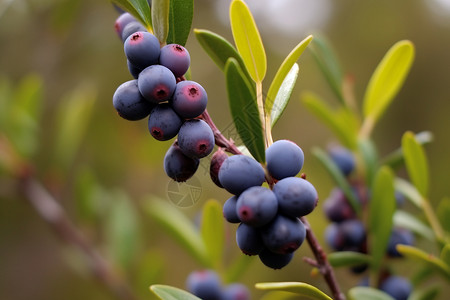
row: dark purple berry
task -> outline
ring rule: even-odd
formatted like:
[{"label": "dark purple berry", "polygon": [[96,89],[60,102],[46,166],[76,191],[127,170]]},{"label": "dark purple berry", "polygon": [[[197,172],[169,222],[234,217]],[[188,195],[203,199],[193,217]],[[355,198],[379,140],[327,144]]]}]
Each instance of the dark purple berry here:
[{"label": "dark purple berry", "polygon": [[339,146],[333,146],[329,147],[328,152],[331,158],[338,167],[342,173],[346,176],[350,175],[355,168],[355,159],[353,153],[347,149],[343,147]]},{"label": "dark purple berry", "polygon": [[157,63],[159,58],[160,52],[160,45],[158,39],[152,34],[148,32],[139,31],[132,34],[125,40],[124,45],[124,51],[127,58],[133,65],[142,70],[149,66]]},{"label": "dark purple berry", "polygon": [[179,147],[175,142],[169,149],[166,154],[164,158],[164,169],[167,175],[174,180],[178,182],[183,182],[187,180],[194,175],[198,167],[199,163],[199,159],[195,158],[192,158],[185,156]]},{"label": "dark purple berry", "polygon": [[121,117],[128,120],[139,120],[147,117],[150,113],[154,106],[143,98],[138,89],[137,80],[132,80],[124,83],[119,86],[116,90],[113,96],[113,105],[116,110]]},{"label": "dark purple berry", "polygon": [[180,148],[184,154],[190,157],[202,158],[210,154],[213,149],[215,144],[214,135],[210,127],[206,122],[202,120],[195,119],[186,121],[181,127],[178,134],[178,141]]},{"label": "dark purple berry", "polygon": [[253,186],[261,186],[265,179],[265,173],[263,168],[257,161],[250,157],[243,155],[234,155],[227,158],[223,163],[219,171],[219,180],[223,187],[229,192],[233,194],[238,195],[247,189]]},{"label": "dark purple berry", "polygon": [[234,284],[227,285],[223,290],[222,295],[222,299],[220,300],[250,300],[250,293],[248,289],[245,285],[238,283],[232,283]]},{"label": "dark purple berry", "polygon": [[268,267],[274,269],[280,269],[286,266],[292,260],[294,253],[282,254],[274,253],[269,250],[265,248],[266,249],[263,249],[259,255],[259,257],[262,263]]},{"label": "dark purple berry", "polygon": [[128,60],[127,61],[127,66],[130,73],[135,79],[137,79],[139,75],[142,70],[142,69],[139,68],[135,66]]},{"label": "dark purple berry", "polygon": [[260,230],[263,242],[266,248],[275,253],[284,254],[292,253],[300,247],[304,240],[306,235],[306,229],[302,222],[297,218],[286,217],[279,214],[274,220]]},{"label": "dark purple berry", "polygon": [[221,282],[216,272],[209,270],[204,270],[200,271],[195,271],[189,274],[188,278],[186,283],[188,291],[195,295],[203,300],[221,300]]},{"label": "dark purple berry", "polygon": [[163,66],[159,65],[153,65],[146,68],[139,74],[138,81],[138,86],[141,93],[144,97],[151,102],[156,103],[160,103],[169,100],[173,93],[175,89],[176,85],[176,80],[174,76],[170,70]]},{"label": "dark purple berry", "polygon": [[300,217],[311,213],[314,209],[318,201],[318,195],[316,190],[311,183],[304,179],[296,177],[287,177],[277,182],[274,187],[273,190],[278,200],[280,213],[292,217]]},{"label": "dark purple berry", "polygon": [[259,227],[268,223],[276,216],[278,208],[278,204],[276,196],[270,189],[259,186],[253,186],[241,193],[237,201],[236,209],[239,219],[246,224],[255,227]]},{"label": "dark purple berry", "polygon": [[228,157],[228,156],[223,149],[219,147],[218,149],[212,156],[210,164],[210,175],[211,179],[218,187],[223,188],[223,187],[220,182],[218,176],[220,168],[223,163]]},{"label": "dark purple berry", "polygon": [[169,44],[161,48],[161,53],[159,63],[164,66],[168,68],[173,72],[176,77],[180,77],[186,73],[190,65],[190,57],[189,53],[183,46],[176,44]]},{"label": "dark purple berry", "polygon": [[196,82],[192,81],[180,81],[176,86],[176,87],[171,103],[174,109],[178,114],[184,118],[188,119],[197,117],[203,113],[207,105],[207,95],[205,89],[201,85]]},{"label": "dark purple berry", "polygon": [[122,36],[123,31],[126,25],[127,25],[132,22],[137,22],[136,18],[129,13],[125,12],[126,13],[122,13],[116,20],[114,25],[116,33],[118,34],[119,38],[123,37]]},{"label": "dark purple berry", "polygon": [[236,231],[236,241],[238,246],[243,253],[247,255],[257,255],[263,250],[264,246],[258,230],[255,228],[244,223],[241,223],[238,227]]},{"label": "dark purple berry", "polygon": [[391,257],[399,257],[403,256],[397,251],[396,246],[400,244],[404,245],[408,245],[410,246],[414,244],[414,236],[412,232],[406,229],[400,228],[394,228],[391,234],[388,245],[387,250],[387,254]]},{"label": "dark purple berry", "polygon": [[348,220],[343,222],[339,225],[344,235],[346,247],[351,248],[360,248],[365,242],[366,236],[366,232],[364,226],[364,224],[359,220],[353,219],[355,220]]},{"label": "dark purple berry", "polygon": [[299,146],[292,142],[287,140],[278,140],[266,149],[266,155],[267,169],[272,177],[279,180],[288,177],[296,176],[300,171],[303,165],[304,161],[304,155],[302,150]]},{"label": "dark purple berry", "polygon": [[149,118],[148,123],[148,128],[150,133],[154,138],[158,140],[163,141],[171,139],[177,135],[183,123],[182,119],[174,112],[170,105],[166,103],[162,103],[157,105],[152,111]]},{"label": "dark purple berry", "polygon": [[412,286],[410,282],[406,279],[402,277],[398,276],[390,276],[387,278],[381,283],[380,288],[383,291],[388,294],[396,300],[407,300],[412,291]]},{"label": "dark purple berry", "polygon": [[328,198],[324,201],[323,208],[325,214],[330,221],[335,222],[341,222],[345,220],[352,219],[356,217],[356,213],[355,212],[344,193],[341,189],[336,187],[332,189]]},{"label": "dark purple berry", "polygon": [[325,232],[325,239],[327,243],[330,248],[337,251],[341,251],[344,250],[345,246],[345,238],[343,235],[342,231],[341,231],[338,223],[331,223],[326,227]]},{"label": "dark purple berry", "polygon": [[237,213],[236,208],[237,200],[237,196],[232,196],[232,197],[225,201],[224,205],[223,206],[223,213],[224,217],[228,222],[233,223],[240,223],[241,221]]},{"label": "dark purple berry", "polygon": [[127,38],[131,35],[136,32],[143,32],[147,31],[146,29],[140,22],[136,21],[133,21],[124,26],[121,37],[123,42],[125,42]]}]

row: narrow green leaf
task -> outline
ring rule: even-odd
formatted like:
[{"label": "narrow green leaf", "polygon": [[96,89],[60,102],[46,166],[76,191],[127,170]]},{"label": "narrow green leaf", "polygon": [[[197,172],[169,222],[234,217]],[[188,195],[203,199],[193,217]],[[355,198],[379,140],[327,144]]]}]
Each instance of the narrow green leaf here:
[{"label": "narrow green leaf", "polygon": [[230,58],[225,67],[226,83],[228,94],[230,109],[236,129],[244,144],[256,160],[260,162],[265,162],[265,153],[264,138],[262,130],[262,125],[257,105],[253,91],[238,63],[234,58]]},{"label": "narrow green leaf", "polygon": [[443,248],[440,255],[440,259],[446,263],[449,267],[450,269],[450,243],[447,243]]},{"label": "narrow green leaf", "polygon": [[151,198],[145,208],[147,213],[164,229],[199,262],[205,267],[210,267],[211,264],[206,247],[200,234],[189,219],[176,208],[168,203],[154,198]]},{"label": "narrow green leaf", "polygon": [[348,293],[349,299],[350,300],[363,300],[361,299],[368,300],[395,300],[391,296],[377,289],[369,287],[363,287],[357,286],[359,287],[354,287],[350,289]]},{"label": "narrow green leaf", "polygon": [[136,18],[149,29],[153,28],[152,27],[152,21],[151,16],[150,7],[147,0],[111,0],[112,2],[131,14]]},{"label": "narrow green leaf", "polygon": [[162,300],[201,300],[201,299],[185,291],[178,288],[166,285],[156,284],[158,285],[154,285],[150,286],[150,290],[157,296]]},{"label": "narrow green leaf", "polygon": [[256,82],[262,82],[266,73],[267,63],[265,50],[258,30],[256,24],[250,11],[246,4],[241,0],[232,0],[230,7],[230,19],[232,32],[236,47],[243,59],[246,67],[252,79]]},{"label": "narrow green leaf", "polygon": [[437,211],[438,218],[444,229],[446,231],[450,234],[450,217],[449,219],[450,213],[450,198],[443,198],[438,205],[436,212]]},{"label": "narrow green leaf", "polygon": [[448,280],[450,280],[450,266],[440,259],[435,256],[424,251],[418,248],[411,246],[404,245],[399,244],[396,247],[399,252],[405,257],[421,261],[422,262],[431,267],[442,275]]},{"label": "narrow green leaf", "polygon": [[371,259],[369,255],[358,252],[348,251],[338,251],[340,252],[335,252],[328,254],[328,260],[330,264],[334,267],[350,267],[364,265],[369,263]]},{"label": "narrow green leaf", "polygon": [[[289,72],[285,77],[279,88],[274,100],[271,104],[271,112],[270,110],[271,118],[271,126],[272,128],[281,116],[285,109],[289,101],[298,76],[299,68],[298,64],[294,62],[294,64]],[[265,108],[268,112],[268,106],[267,106],[269,98],[266,98]]]},{"label": "narrow green leaf", "polygon": [[268,282],[264,283],[258,283],[254,285],[258,289],[269,291],[283,291],[295,293],[307,298],[311,299],[324,300],[330,300],[333,299],[317,288],[311,285],[301,282]]},{"label": "narrow green leaf", "polygon": [[386,250],[392,230],[393,218],[396,206],[394,183],[394,176],[391,170],[388,167],[384,166],[379,169],[376,175],[372,187],[372,195],[371,200],[369,203],[369,215],[368,232],[370,232],[369,241],[369,252],[372,256],[371,265],[372,269],[376,271],[380,268],[381,262],[386,252]]},{"label": "narrow green leaf", "polygon": [[[310,35],[298,44],[288,55],[282,63],[274,77],[267,93],[265,104],[265,108],[266,114],[273,112],[273,106],[277,104],[277,98],[280,97],[280,92],[282,87],[285,83],[288,75],[292,76],[292,71],[294,66],[301,55],[309,44],[313,38],[312,35]],[[291,92],[294,85],[297,77],[296,75],[290,90]],[[287,98],[288,101],[290,95],[290,91]],[[272,117],[272,124],[275,123]]]},{"label": "narrow green leaf", "polygon": [[415,288],[413,292],[408,298],[408,300],[432,300],[436,299],[439,294],[441,290],[441,286],[430,286],[432,287],[428,287],[419,289]]},{"label": "narrow green leaf", "polygon": [[410,178],[412,182],[417,188],[421,195],[426,198],[428,194],[429,184],[429,179],[428,162],[423,148],[417,140],[412,132],[406,132],[402,138],[402,149],[404,154],[406,167]]},{"label": "narrow green leaf", "polygon": [[254,256],[250,256],[244,255],[239,254],[238,256],[228,267],[225,274],[225,281],[228,282],[237,282],[244,274],[246,270],[248,270],[249,265],[253,262],[255,258]]},{"label": "narrow green leaf", "polygon": [[401,210],[397,210],[394,215],[394,225],[403,228],[408,229],[425,238],[432,242],[436,242],[436,238],[433,230],[413,215]]},{"label": "narrow green leaf", "polygon": [[377,171],[378,165],[378,155],[372,140],[368,139],[360,139],[358,142],[359,149],[364,163],[365,172],[366,176],[366,181],[369,186],[372,184],[375,175]]},{"label": "narrow green leaf", "polygon": [[410,281],[413,286],[418,286],[430,279],[434,274],[434,269],[427,265],[424,265],[420,267],[421,268],[409,277]]},{"label": "narrow green leaf", "polygon": [[158,39],[161,45],[165,44],[168,35],[169,29],[169,20],[170,4],[170,0],[153,0],[152,3],[151,13],[153,29],[154,34]]},{"label": "narrow green leaf", "polygon": [[410,41],[404,40],[398,42],[391,47],[377,67],[372,76],[368,84],[364,98],[363,106],[364,116],[371,119],[375,122],[379,119],[389,105],[400,89],[409,71],[414,59],[414,46]]},{"label": "narrow green leaf", "polygon": [[401,193],[416,206],[421,209],[423,205],[422,203],[424,200],[422,196],[419,192],[415,186],[414,186],[409,182],[401,178],[396,178],[394,182],[395,182],[395,189]]},{"label": "narrow green leaf", "polygon": [[171,43],[179,44],[184,46],[186,44],[190,31],[192,23],[193,15],[193,11],[194,5],[193,0],[170,0],[169,26],[169,30],[167,38],[167,44],[173,44]]},{"label": "narrow green leaf", "polygon": [[211,260],[215,265],[216,269],[220,268],[223,256],[224,242],[225,244],[224,237],[225,232],[223,213],[221,204],[215,200],[208,200],[203,207],[203,211],[201,227],[201,232],[202,238],[211,259]]}]

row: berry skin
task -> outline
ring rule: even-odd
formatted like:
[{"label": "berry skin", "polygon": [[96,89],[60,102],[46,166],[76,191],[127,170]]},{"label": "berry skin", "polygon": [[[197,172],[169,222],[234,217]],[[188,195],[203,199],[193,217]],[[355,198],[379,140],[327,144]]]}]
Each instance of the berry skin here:
[{"label": "berry skin", "polygon": [[191,158],[184,155],[176,142],[169,149],[166,153],[164,160],[164,169],[167,175],[174,180],[178,182],[183,182],[193,176],[198,168],[199,163],[199,159],[195,158]]},{"label": "berry skin", "polygon": [[218,149],[212,156],[210,164],[210,175],[211,179],[218,187],[223,188],[219,180],[218,175],[220,168],[225,160],[229,157],[228,156],[223,149],[219,147]]},{"label": "berry skin", "polygon": [[292,259],[294,254],[293,253],[283,254],[274,253],[267,249],[263,249],[259,255],[259,257],[262,263],[268,267],[274,269],[280,269],[287,265]]},{"label": "berry skin", "polygon": [[259,227],[268,223],[276,216],[278,208],[278,203],[275,194],[269,189],[259,186],[254,186],[249,188],[240,194],[236,204],[236,209],[239,219],[244,223],[253,227]]},{"label": "berry skin", "polygon": [[233,223],[240,223],[241,221],[237,213],[236,208],[237,200],[237,196],[233,196],[226,200],[223,206],[223,213],[224,217],[228,222]]},{"label": "berry skin", "polygon": [[153,65],[144,69],[139,75],[138,80],[138,84],[139,90],[144,97],[149,101],[157,104],[169,100],[173,93],[175,89],[176,85],[176,80],[173,74],[170,70],[163,66],[159,65]]},{"label": "berry skin", "polygon": [[410,282],[404,278],[399,276],[390,276],[381,283],[380,288],[383,291],[388,294],[396,300],[407,300],[412,290],[412,286]]},{"label": "berry skin", "polygon": [[114,107],[122,118],[133,121],[143,119],[149,115],[154,106],[143,98],[138,89],[137,80],[132,80],[124,83],[119,86],[116,90],[113,96],[113,105]]},{"label": "berry skin", "polygon": [[233,284],[228,285],[223,289],[222,294],[222,299],[220,300],[250,300],[250,293],[248,289],[245,285],[237,283],[233,283]]},{"label": "berry skin", "polygon": [[266,149],[266,153],[267,169],[273,178],[279,180],[287,177],[291,177],[297,175],[300,171],[303,165],[304,161],[304,154],[301,148],[294,143],[290,141],[286,140],[278,140]]},{"label": "berry skin", "polygon": [[137,20],[131,14],[126,12],[127,13],[122,13],[116,20],[114,25],[116,33],[118,34],[119,38],[121,38],[125,26],[132,22],[137,22]]},{"label": "berry skin", "polygon": [[152,111],[148,120],[148,128],[151,135],[156,139],[161,141],[165,141],[173,138],[178,134],[179,130],[183,123],[182,119],[179,117],[167,103],[156,105],[156,106]]},{"label": "berry skin", "polygon": [[246,223],[241,223],[238,227],[236,231],[236,241],[238,246],[243,253],[247,255],[257,255],[263,250],[264,246],[263,242],[260,236],[259,231],[255,228],[245,224]]},{"label": "berry skin", "polygon": [[172,99],[171,104],[176,112],[181,116],[186,119],[195,118],[203,113],[207,105],[207,96],[206,92],[202,86],[196,82],[192,81],[180,81],[176,86],[174,94]]},{"label": "berry skin", "polygon": [[127,58],[133,65],[140,69],[144,69],[150,65],[157,64],[160,54],[160,47],[158,39],[151,33],[142,31],[139,31],[132,34],[125,40],[124,45],[124,51]]},{"label": "berry skin", "polygon": [[138,79],[138,77],[140,73],[143,70],[135,66],[128,60],[127,61],[127,66],[130,73],[135,79]]},{"label": "berry skin", "polygon": [[353,153],[347,149],[343,147],[339,146],[333,146],[329,147],[328,152],[331,158],[338,167],[342,173],[346,176],[350,175],[355,168],[355,159]]},{"label": "berry skin", "polygon": [[176,44],[169,44],[161,48],[161,53],[159,61],[160,64],[170,69],[174,74],[177,78],[180,77],[186,73],[190,65],[190,57],[189,53],[183,46]]},{"label": "berry skin", "polygon": [[211,270],[203,270],[201,271],[194,271],[188,276],[186,284],[189,291],[196,296],[204,300],[221,300],[221,284],[218,274]]},{"label": "berry skin", "polygon": [[316,190],[311,183],[304,179],[296,177],[287,177],[277,182],[274,187],[273,190],[277,198],[279,205],[279,212],[287,216],[294,217],[300,217],[311,213],[314,209],[318,200],[318,195]]},{"label": "berry skin", "polygon": [[140,22],[136,21],[133,21],[124,26],[121,37],[123,42],[125,42],[128,37],[134,33],[139,31],[143,32],[147,31],[146,29]]},{"label": "berry skin", "polygon": [[325,232],[325,239],[330,248],[334,249],[332,250],[340,251],[344,250],[345,246],[345,241],[342,232],[339,227],[339,223],[331,223],[326,227]]},{"label": "berry skin", "polygon": [[356,217],[356,213],[350,204],[344,193],[341,189],[336,187],[331,191],[329,196],[324,202],[323,209],[325,214],[330,221],[335,222],[341,222],[345,220],[352,219]]},{"label": "berry skin", "polygon": [[234,155],[227,158],[223,163],[219,171],[219,180],[223,187],[229,192],[235,195],[238,195],[247,189],[253,186],[261,186],[265,179],[265,175],[264,170],[258,162],[252,158],[244,155]]},{"label": "berry skin", "polygon": [[266,248],[275,253],[284,254],[292,253],[300,247],[304,240],[306,235],[306,229],[302,222],[297,218],[290,218],[279,214],[273,221],[261,229],[261,237]]},{"label": "berry skin", "polygon": [[202,120],[195,119],[186,121],[181,127],[178,134],[178,141],[180,148],[184,154],[190,157],[199,158],[205,157],[211,153],[214,147],[215,143],[214,135],[210,127],[206,122]]},{"label": "berry skin", "polygon": [[330,247],[336,251],[351,250],[353,251],[361,249],[363,247],[366,240],[366,234],[364,226],[362,222],[356,219],[351,220],[347,220],[343,222],[339,223],[331,223],[326,229],[325,234],[326,240]]},{"label": "berry skin", "polygon": [[414,244],[414,236],[411,231],[405,229],[399,228],[394,228],[391,234],[388,245],[387,250],[387,254],[391,257],[402,257],[401,253],[397,252],[396,246],[399,244],[408,245],[410,246]]}]

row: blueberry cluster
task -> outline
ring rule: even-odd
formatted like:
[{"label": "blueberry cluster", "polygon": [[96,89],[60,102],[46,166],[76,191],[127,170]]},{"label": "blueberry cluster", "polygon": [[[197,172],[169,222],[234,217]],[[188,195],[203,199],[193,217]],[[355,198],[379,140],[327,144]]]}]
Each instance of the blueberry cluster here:
[{"label": "blueberry cluster", "polygon": [[217,273],[211,270],[203,270],[199,271],[194,271],[188,276],[186,285],[188,290],[193,294],[203,300],[250,300],[250,293],[246,286],[242,284],[238,283],[232,283],[228,285],[223,286]]},{"label": "blueberry cluster", "polygon": [[266,149],[266,158],[268,175],[274,179],[275,183],[272,190],[261,186],[266,179],[265,169],[254,159],[245,155],[235,155],[228,158],[224,152],[216,152],[213,156],[211,167],[211,176],[216,183],[234,195],[225,202],[223,208],[224,217],[231,223],[240,223],[236,232],[237,245],[245,255],[258,255],[261,261],[267,266],[274,269],[279,269],[287,265],[293,257],[293,252],[299,248],[306,236],[306,228],[299,218],[312,212],[316,205],[318,200],[317,192],[312,184],[303,178],[295,177],[303,167],[304,155],[300,147],[288,140],[278,140]]},{"label": "blueberry cluster", "polygon": [[113,105],[119,115],[125,119],[134,121],[148,117],[148,128],[151,135],[156,139],[162,141],[170,140],[178,135],[178,139],[167,152],[164,159],[164,168],[168,176],[177,181],[185,181],[195,173],[199,164],[199,159],[211,153],[215,144],[214,135],[209,125],[204,121],[197,118],[206,110],[207,100],[207,93],[201,85],[194,81],[185,80],[184,75],[190,67],[190,54],[183,46],[176,44],[168,44],[161,48],[158,39],[150,33],[129,13],[123,13],[116,19],[115,30],[123,42],[129,71],[135,79],[125,82],[118,87],[113,96]]}]

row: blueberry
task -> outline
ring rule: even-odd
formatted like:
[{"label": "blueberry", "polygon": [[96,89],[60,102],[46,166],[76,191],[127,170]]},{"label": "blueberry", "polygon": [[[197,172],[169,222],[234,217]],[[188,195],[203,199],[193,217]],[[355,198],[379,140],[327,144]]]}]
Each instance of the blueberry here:
[{"label": "blueberry", "polygon": [[199,163],[199,159],[195,158],[190,158],[183,154],[177,143],[174,143],[169,149],[166,153],[164,160],[164,169],[167,175],[174,180],[178,182],[183,182],[193,176],[198,168]]},{"label": "blueberry", "polygon": [[279,180],[284,178],[293,176],[297,175],[300,171],[303,165],[304,161],[304,155],[302,149],[294,143],[290,141],[286,140],[278,140],[266,149],[266,154],[267,168],[272,177]]},{"label": "blueberry", "polygon": [[239,223],[241,222],[238,215],[236,210],[237,196],[233,196],[226,200],[223,206],[223,213],[224,217],[228,222],[233,223]]},{"label": "blueberry", "polygon": [[297,218],[291,218],[278,214],[274,220],[267,225],[261,228],[261,237],[266,248],[275,253],[284,254],[292,253],[300,247],[306,236],[306,229],[302,222]]},{"label": "blueberry", "polygon": [[260,227],[270,222],[274,218],[277,213],[278,208],[278,204],[276,196],[270,189],[259,186],[253,186],[241,193],[237,200],[236,209],[239,219],[244,223],[256,227]]},{"label": "blueberry", "polygon": [[178,136],[178,141],[180,148],[184,154],[190,157],[202,158],[210,154],[214,148],[215,142],[214,135],[209,125],[205,121],[197,119],[193,119],[185,122],[181,127]]},{"label": "blueberry", "polygon": [[325,232],[325,239],[330,248],[334,249],[332,250],[340,251],[344,250],[345,246],[345,239],[341,230],[338,223],[331,223],[326,227]]},{"label": "blueberry", "polygon": [[390,276],[387,278],[381,283],[380,288],[383,291],[388,294],[396,300],[407,300],[412,290],[412,286],[410,282],[406,279],[402,277],[398,276]]},{"label": "blueberry", "polygon": [[176,77],[180,77],[186,73],[190,65],[190,57],[189,53],[183,46],[176,44],[169,44],[161,48],[161,53],[159,61],[160,64],[168,68],[173,72]]},{"label": "blueberry", "polygon": [[362,246],[364,244],[366,237],[366,232],[364,226],[364,225],[360,220],[354,219],[352,220],[348,220],[343,222],[338,226],[340,226],[344,236],[345,240],[346,247],[350,248],[354,248],[354,247],[358,248]]},{"label": "blueberry", "polygon": [[207,95],[205,89],[201,85],[196,82],[192,81],[180,81],[176,86],[174,94],[172,99],[171,104],[176,112],[181,116],[186,119],[193,118],[197,117],[203,113],[207,105]]},{"label": "blueberry", "polygon": [[138,81],[138,86],[141,93],[145,98],[151,102],[156,103],[160,103],[169,100],[173,93],[175,89],[176,85],[176,80],[174,76],[170,70],[163,66],[159,65],[153,65],[146,68],[139,74]]},{"label": "blueberry", "polygon": [[200,271],[195,271],[189,274],[186,284],[189,291],[190,292],[203,300],[221,300],[221,282],[216,272],[209,270],[202,270]]},{"label": "blueberry", "polygon": [[142,69],[139,68],[134,65],[128,60],[127,61],[127,66],[130,73],[135,79],[137,79],[139,75],[142,70]]},{"label": "blueberry", "polygon": [[125,26],[132,22],[137,22],[137,21],[134,16],[133,17],[130,13],[124,12],[126,13],[122,13],[116,20],[114,26],[116,32],[121,39],[122,35]]},{"label": "blueberry", "polygon": [[123,42],[125,42],[128,37],[134,33],[139,31],[143,32],[147,31],[146,29],[140,22],[136,21],[133,21],[124,26],[121,36]]},{"label": "blueberry", "polygon": [[339,146],[333,146],[329,147],[328,152],[331,158],[338,167],[342,173],[346,176],[350,175],[355,168],[355,159],[353,153],[347,149],[343,147]]},{"label": "blueberry", "polygon": [[265,173],[263,168],[257,161],[250,157],[243,155],[234,155],[227,158],[223,163],[219,171],[219,180],[223,187],[229,192],[233,194],[238,195],[247,189],[253,186],[260,186],[265,180]]},{"label": "blueberry", "polygon": [[274,253],[269,250],[265,248],[266,249],[263,249],[259,255],[259,257],[262,263],[268,267],[274,269],[280,269],[286,266],[292,259],[294,254],[293,253],[283,254]]},{"label": "blueberry", "polygon": [[250,293],[248,289],[245,285],[238,283],[234,283],[227,285],[223,290],[222,295],[222,299],[220,300],[250,300]]},{"label": "blueberry", "polygon": [[139,31],[132,34],[125,40],[124,45],[124,51],[127,58],[133,65],[142,70],[151,65],[157,64],[160,54],[160,45],[158,40],[152,33],[141,31]]},{"label": "blueberry", "polygon": [[273,190],[278,200],[280,213],[292,217],[300,217],[311,213],[314,209],[318,200],[318,195],[316,190],[311,183],[304,179],[296,177],[287,177],[277,182],[274,187]]},{"label": "blueberry", "polygon": [[163,141],[171,139],[177,135],[183,123],[182,119],[179,117],[167,103],[157,104],[153,109],[150,114],[148,121],[148,128],[150,133],[154,138],[158,140]]},{"label": "blueberry", "polygon": [[121,117],[128,120],[139,120],[144,118],[149,115],[154,106],[143,98],[138,89],[137,80],[132,80],[124,83],[119,86],[116,90],[113,96],[113,105],[116,110]]},{"label": "blueberry", "polygon": [[352,219],[356,217],[356,213],[350,204],[344,193],[341,189],[336,187],[330,193],[329,197],[324,201],[323,208],[325,214],[330,221],[335,222],[341,222],[345,220]]},{"label": "blueberry", "polygon": [[223,188],[223,187],[220,182],[218,176],[220,168],[225,160],[229,157],[228,156],[223,149],[219,147],[218,149],[212,156],[210,164],[210,177],[211,179],[218,187]]},{"label": "blueberry", "polygon": [[387,254],[392,257],[401,257],[402,255],[397,251],[396,247],[398,244],[409,245],[411,245],[410,246],[414,244],[414,236],[410,230],[399,228],[394,228],[391,234],[388,245],[387,250]]},{"label": "blueberry", "polygon": [[245,224],[246,223],[241,223],[238,227],[236,231],[236,241],[238,246],[243,253],[247,255],[257,255],[263,250],[264,246],[258,230],[255,228]]}]

